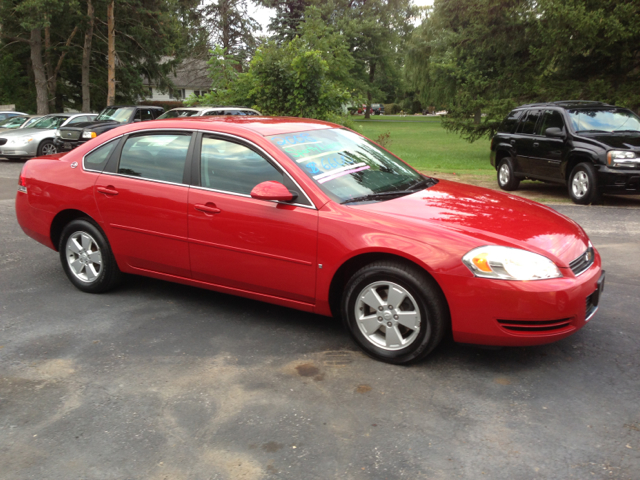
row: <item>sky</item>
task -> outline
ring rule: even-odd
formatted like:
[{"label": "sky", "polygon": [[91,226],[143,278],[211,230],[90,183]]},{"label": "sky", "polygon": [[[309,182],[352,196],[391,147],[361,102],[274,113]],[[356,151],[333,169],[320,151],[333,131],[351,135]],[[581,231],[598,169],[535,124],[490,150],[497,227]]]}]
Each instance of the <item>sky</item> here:
[{"label": "sky", "polygon": [[[274,12],[274,10],[258,6],[252,3],[249,3],[249,12],[252,17],[261,25],[263,34],[267,34],[267,28],[271,18]],[[413,3],[417,6],[427,6],[432,5],[434,0],[413,0]]]}]

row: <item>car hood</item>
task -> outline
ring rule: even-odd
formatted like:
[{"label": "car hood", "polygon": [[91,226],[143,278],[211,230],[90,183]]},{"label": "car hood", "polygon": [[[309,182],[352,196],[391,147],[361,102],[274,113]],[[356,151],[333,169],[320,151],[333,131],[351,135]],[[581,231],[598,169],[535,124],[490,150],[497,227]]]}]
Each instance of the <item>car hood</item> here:
[{"label": "car hood", "polygon": [[39,138],[53,137],[55,133],[56,129],[44,129],[26,128],[22,129],[10,130],[0,133],[0,138],[12,138],[26,136],[31,136],[35,138]]},{"label": "car hood", "polygon": [[610,148],[634,150],[640,148],[640,135],[614,134],[590,134],[588,135],[579,135],[583,138],[594,140]]},{"label": "car hood", "polygon": [[440,180],[436,185],[417,193],[386,201],[360,205],[355,207],[369,212],[393,216],[396,220],[403,219],[408,222],[435,225],[456,231],[470,237],[477,239],[479,245],[494,244],[526,249],[545,255],[551,255],[567,265],[585,251],[588,246],[588,238],[582,229],[578,224],[548,207],[523,198],[492,190],[448,181]]},{"label": "car hood", "polygon": [[111,128],[118,126],[125,125],[115,121],[91,121],[89,122],[83,122],[63,127],[61,128],[66,129],[81,130],[89,128],[92,129],[99,129],[102,127],[113,127]]}]

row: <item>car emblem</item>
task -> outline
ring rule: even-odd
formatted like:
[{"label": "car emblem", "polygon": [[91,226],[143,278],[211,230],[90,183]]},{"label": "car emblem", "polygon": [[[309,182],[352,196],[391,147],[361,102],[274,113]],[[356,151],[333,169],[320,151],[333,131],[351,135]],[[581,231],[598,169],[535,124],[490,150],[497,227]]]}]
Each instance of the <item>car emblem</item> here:
[{"label": "car emblem", "polygon": [[71,131],[70,133],[69,131],[67,134],[67,137],[71,137],[72,135]]},{"label": "car emblem", "polygon": [[72,167],[70,168],[76,168],[78,165],[78,163],[74,161],[75,162],[72,162],[70,166]]},{"label": "car emblem", "polygon": [[584,257],[586,262],[590,262],[591,260],[591,253],[590,251],[586,253],[585,257]]}]

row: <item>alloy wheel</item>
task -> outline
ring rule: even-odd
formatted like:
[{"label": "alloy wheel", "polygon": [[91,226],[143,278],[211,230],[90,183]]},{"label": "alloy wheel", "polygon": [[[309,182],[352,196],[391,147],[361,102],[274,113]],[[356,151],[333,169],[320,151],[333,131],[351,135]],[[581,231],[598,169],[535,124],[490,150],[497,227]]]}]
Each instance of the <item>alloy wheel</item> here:
[{"label": "alloy wheel", "polygon": [[360,330],[366,339],[374,345],[385,350],[399,350],[407,347],[415,341],[420,331],[421,325],[421,314],[416,300],[404,287],[392,282],[379,281],[369,284],[359,292],[355,306],[355,319]]},{"label": "alloy wheel", "polygon": [[578,171],[574,176],[572,180],[572,191],[576,198],[580,198],[584,197],[587,193],[589,188],[589,179],[585,171]]},{"label": "alloy wheel", "polygon": [[102,270],[102,253],[95,239],[87,233],[82,231],[77,231],[70,235],[66,243],[66,258],[71,271],[76,278],[86,283],[93,283],[98,279]]},{"label": "alloy wheel", "polygon": [[505,163],[503,163],[500,168],[499,171],[499,180],[501,184],[502,185],[506,185],[509,181],[510,177],[509,166]]}]

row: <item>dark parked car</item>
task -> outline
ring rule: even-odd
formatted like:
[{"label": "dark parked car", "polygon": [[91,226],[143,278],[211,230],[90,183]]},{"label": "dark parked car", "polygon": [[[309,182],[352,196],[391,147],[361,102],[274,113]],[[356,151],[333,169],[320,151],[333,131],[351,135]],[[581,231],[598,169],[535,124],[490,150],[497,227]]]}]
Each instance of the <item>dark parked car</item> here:
[{"label": "dark parked car", "polygon": [[53,142],[60,152],[71,150],[91,139],[96,137],[105,132],[122,125],[149,120],[153,120],[159,117],[164,111],[163,107],[149,106],[112,106],[104,108],[94,121],[79,124],[59,129]]},{"label": "dark parked car", "polygon": [[640,194],[640,118],[630,110],[598,102],[582,101],[559,101],[559,102],[524,105],[513,110],[503,122],[491,143],[491,164],[496,168],[498,183],[501,188],[508,191],[517,189],[521,180],[532,179],[567,185],[570,198],[577,204],[590,204],[598,201],[602,193]]},{"label": "dark parked car", "polygon": [[371,114],[376,115],[384,115],[385,111],[384,106],[383,104],[375,103],[371,105]]}]

